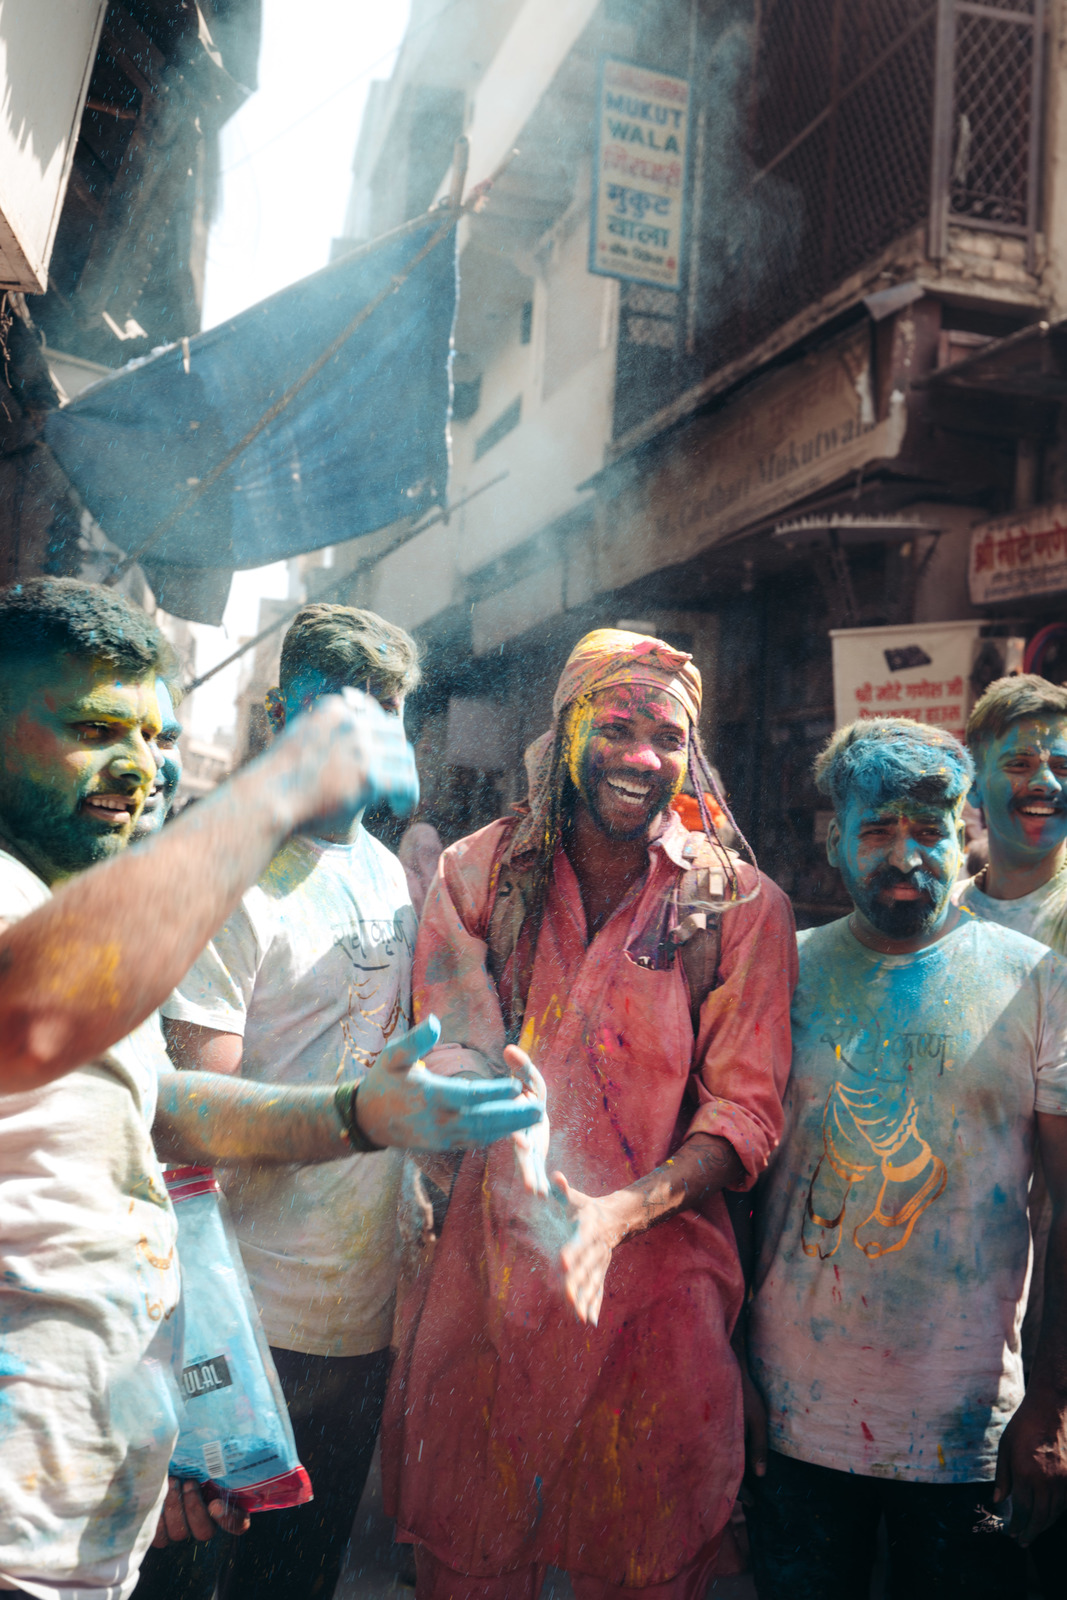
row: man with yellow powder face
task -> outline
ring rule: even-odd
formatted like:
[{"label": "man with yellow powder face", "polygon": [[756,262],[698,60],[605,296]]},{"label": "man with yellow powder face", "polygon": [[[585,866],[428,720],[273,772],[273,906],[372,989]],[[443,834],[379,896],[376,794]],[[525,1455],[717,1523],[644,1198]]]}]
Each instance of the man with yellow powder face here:
[{"label": "man with yellow powder face", "polygon": [[[702,684],[689,656],[656,639],[606,629],[584,637],[569,657],[555,695],[553,727],[528,750],[529,806],[445,851],[424,911],[415,957],[415,1014],[443,1017],[433,1070],[487,1076],[535,1062],[547,1084],[550,1127],[528,1135],[521,1167],[483,1151],[464,1158],[457,1173],[431,1170],[440,1238],[399,1309],[399,1352],[382,1435],[387,1494],[403,1537],[416,1542],[418,1600],[534,1600],[548,1564],[567,1570],[579,1600],[641,1590],[662,1600],[702,1596],[742,1473],[741,1391],[730,1339],[743,1285],[722,1191],[753,1184],[779,1137],[789,1053],[788,1011],[797,958],[789,905],[776,886],[719,843],[705,794],[716,790],[696,733]],[[690,834],[670,806],[688,775],[703,825]]]},{"label": "man with yellow powder face", "polygon": [[[177,1427],[172,1395],[182,1365],[175,1222],[151,1139],[172,1159],[334,1164],[371,1145],[479,1144],[539,1118],[540,1106],[485,1106],[482,1085],[446,1085],[412,1063],[437,1035],[432,1023],[390,1041],[358,1083],[273,1087],[169,1070],[154,1011],[287,838],[301,829],[330,827],[381,797],[408,813],[418,797],[413,757],[400,726],[364,695],[329,695],[260,758],[154,841],[127,849],[157,775],[156,739],[162,726],[155,681],[175,665],[155,624],[113,591],[68,579],[37,579],[0,590],[0,1245],[0,1589],[54,1600],[127,1599],[156,1526]],[[182,1513],[171,1490],[163,1523],[180,1537]],[[211,1522],[195,1495],[187,1496],[190,1526]],[[474,1101],[441,1101],[443,1089],[479,1090]],[[211,1515],[231,1520],[220,1501]]]}]

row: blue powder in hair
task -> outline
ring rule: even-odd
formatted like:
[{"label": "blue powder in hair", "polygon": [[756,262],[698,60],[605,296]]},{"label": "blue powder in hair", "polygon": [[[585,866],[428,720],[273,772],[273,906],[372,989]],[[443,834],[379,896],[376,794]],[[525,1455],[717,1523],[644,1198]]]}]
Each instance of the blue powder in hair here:
[{"label": "blue powder in hair", "polygon": [[904,728],[883,731],[874,723],[869,734],[858,732],[849,743],[842,740],[826,763],[817,777],[819,790],[832,798],[839,812],[854,800],[867,810],[906,796],[922,804],[955,806],[971,787],[975,770],[969,754],[956,740],[947,737],[935,743]]}]

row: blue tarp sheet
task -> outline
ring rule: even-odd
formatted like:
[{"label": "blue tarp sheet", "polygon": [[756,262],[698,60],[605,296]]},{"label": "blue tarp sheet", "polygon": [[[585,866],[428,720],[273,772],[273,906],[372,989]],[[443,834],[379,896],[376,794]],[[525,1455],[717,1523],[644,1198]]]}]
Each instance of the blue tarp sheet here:
[{"label": "blue tarp sheet", "polygon": [[[201,499],[178,516],[143,559],[161,603],[185,616],[196,610],[167,604],[166,569],[195,578],[197,569],[248,568],[357,537],[444,501],[447,490],[451,336],[456,304],[455,231],[447,235],[369,317],[283,413],[266,428]],[[123,551],[133,552],[188,499],[192,485],[204,478],[345,328],[418,254],[445,220],[438,215],[413,233],[326,268],[208,332],[162,350],[98,383],[47,419],[46,440],[103,530]]]}]

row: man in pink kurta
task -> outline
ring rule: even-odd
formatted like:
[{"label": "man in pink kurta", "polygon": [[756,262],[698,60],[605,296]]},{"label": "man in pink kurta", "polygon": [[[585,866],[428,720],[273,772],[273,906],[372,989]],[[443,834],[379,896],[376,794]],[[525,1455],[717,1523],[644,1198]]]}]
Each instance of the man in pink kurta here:
[{"label": "man in pink kurta", "polygon": [[[428,1063],[439,1072],[500,1073],[515,1035],[545,1076],[556,1189],[548,1199],[527,1194],[509,1152],[475,1151],[462,1160],[433,1258],[400,1308],[399,1350],[382,1439],[387,1491],[402,1536],[417,1542],[418,1600],[535,1600],[546,1565],[567,1569],[580,1600],[639,1589],[664,1600],[701,1596],[743,1472],[740,1374],[729,1343],[744,1287],[722,1190],[754,1184],[780,1137],[796,957],[791,911],[781,890],[734,854],[720,851],[728,877],[714,986],[694,997],[674,939],[694,853],[715,840],[688,832],[668,803],[687,772],[700,796],[711,783],[696,734],[700,680],[688,657],[660,642],[605,629],[578,644],[557,691],[554,729],[530,751],[530,812],[496,822],[446,851],[426,905],[415,958],[416,1011],[440,1016],[443,1035]],[[490,925],[498,895],[525,891],[529,909],[509,958],[502,963]]]}]

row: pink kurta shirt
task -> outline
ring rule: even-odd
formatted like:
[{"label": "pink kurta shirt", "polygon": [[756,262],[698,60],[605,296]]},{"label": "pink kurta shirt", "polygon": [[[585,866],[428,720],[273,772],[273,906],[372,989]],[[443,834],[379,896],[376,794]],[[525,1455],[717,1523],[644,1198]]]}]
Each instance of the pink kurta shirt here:
[{"label": "pink kurta shirt", "polygon": [[[464,1157],[420,1311],[402,1308],[399,1349],[383,1438],[387,1493],[401,1528],[455,1570],[483,1576],[543,1563],[638,1588],[665,1581],[693,1560],[724,1526],[741,1479],[743,1451],[739,1372],[728,1342],[744,1291],[732,1231],[721,1194],[621,1244],[613,1255],[598,1327],[584,1327],[563,1299],[557,1259],[570,1228],[557,1204],[524,1196],[507,1143]],[[723,915],[720,983],[704,1002],[696,1041],[682,966],[657,971],[640,963],[657,939],[683,859],[686,830],[672,813],[649,851],[649,871],[589,944],[578,882],[564,850],[556,858],[528,994],[524,1040],[546,1079],[552,1132],[549,1169],[562,1168],[572,1185],[595,1196],[627,1185],[666,1160],[684,1138],[700,1131],[729,1139],[753,1182],[779,1140],[790,1055],[789,1006],[796,975],[796,947],[789,901],[767,878],[756,900]],[[490,881],[508,821],[502,820],[449,849],[429,895],[415,953],[415,1009],[442,1019],[442,1041],[429,1060],[437,1071],[500,1071],[505,1034],[498,994],[485,966]],[[755,872],[743,866],[742,886],[751,889]]]}]

